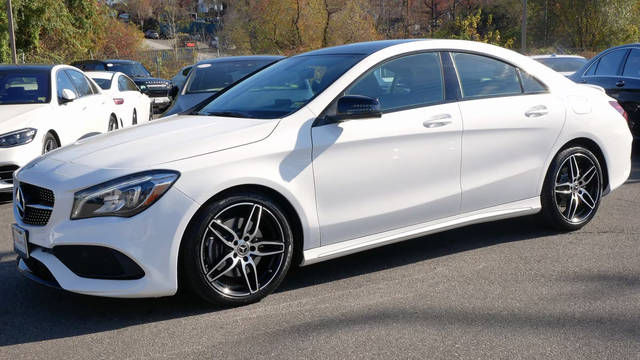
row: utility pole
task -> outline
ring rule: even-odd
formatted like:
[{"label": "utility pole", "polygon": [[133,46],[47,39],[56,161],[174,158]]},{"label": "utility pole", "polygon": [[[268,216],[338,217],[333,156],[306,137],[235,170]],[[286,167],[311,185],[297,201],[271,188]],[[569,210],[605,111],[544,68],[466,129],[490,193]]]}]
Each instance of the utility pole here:
[{"label": "utility pole", "polygon": [[12,55],[12,59],[14,64],[17,64],[17,59],[15,41],[14,27],[11,0],[7,0],[7,10],[8,20],[9,34],[11,51]]},{"label": "utility pole", "polygon": [[527,0],[523,0],[522,3],[523,3],[522,10],[522,19],[521,38],[521,52],[523,55],[526,51],[527,23]]}]

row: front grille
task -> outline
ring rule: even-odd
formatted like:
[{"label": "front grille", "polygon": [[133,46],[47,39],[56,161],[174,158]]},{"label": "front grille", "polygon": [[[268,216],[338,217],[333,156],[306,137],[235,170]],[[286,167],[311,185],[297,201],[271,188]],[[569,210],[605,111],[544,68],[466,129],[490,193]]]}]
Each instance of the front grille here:
[{"label": "front grille", "polygon": [[[52,212],[55,200],[53,192],[51,190],[25,183],[20,183],[18,191],[22,192],[24,208],[24,213],[22,219],[22,221],[26,224],[38,226],[43,226],[47,224]],[[22,215],[19,208],[19,214]]]},{"label": "front grille", "polygon": [[6,165],[4,166],[0,166],[0,181],[2,181],[6,183],[12,183],[13,181],[13,175],[14,171],[18,169],[18,165]]},{"label": "front grille", "polygon": [[162,89],[158,89],[148,88],[147,93],[148,96],[151,97],[167,97],[168,95],[168,89],[164,88]]}]

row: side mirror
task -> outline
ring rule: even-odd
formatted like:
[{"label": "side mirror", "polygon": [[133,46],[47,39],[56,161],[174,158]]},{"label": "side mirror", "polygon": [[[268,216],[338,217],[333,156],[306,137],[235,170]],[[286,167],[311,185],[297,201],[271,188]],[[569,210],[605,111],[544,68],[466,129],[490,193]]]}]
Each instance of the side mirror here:
[{"label": "side mirror", "polygon": [[382,114],[381,108],[378,99],[371,98],[366,96],[356,95],[348,95],[340,98],[337,103],[337,112],[335,116],[331,116],[333,120],[337,122],[355,119],[372,118],[380,118]]},{"label": "side mirror", "polygon": [[180,88],[174,85],[170,90],[169,93],[169,97],[174,98],[178,95],[179,89]]},{"label": "side mirror", "polygon": [[74,101],[76,98],[77,100],[77,96],[75,92],[69,89],[63,89],[62,92],[62,97],[60,98],[61,104],[63,104]]}]

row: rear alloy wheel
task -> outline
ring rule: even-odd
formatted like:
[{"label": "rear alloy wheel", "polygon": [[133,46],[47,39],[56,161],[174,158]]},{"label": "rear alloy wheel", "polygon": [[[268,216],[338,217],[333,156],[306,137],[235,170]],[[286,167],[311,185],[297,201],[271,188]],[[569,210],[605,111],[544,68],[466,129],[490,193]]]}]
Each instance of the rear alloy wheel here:
[{"label": "rear alloy wheel", "polygon": [[544,216],[548,223],[555,228],[562,230],[576,230],[587,224],[593,217],[598,209],[602,193],[602,170],[599,162],[593,153],[583,147],[572,147],[561,152],[556,156],[546,179],[541,198]]},{"label": "rear alloy wheel", "polygon": [[137,113],[136,109],[134,109],[132,119],[132,125],[137,125]]},{"label": "rear alloy wheel", "polygon": [[117,130],[119,127],[118,121],[116,117],[113,115],[111,115],[109,120],[108,127],[108,131],[110,131]]},{"label": "rear alloy wheel", "polygon": [[182,255],[182,263],[191,288],[206,301],[222,305],[242,305],[257,301],[269,294],[282,282],[291,263],[293,242],[291,229],[286,217],[278,204],[267,198],[257,194],[248,193],[231,197],[206,206],[192,222],[184,240]]},{"label": "rear alloy wheel", "polygon": [[44,154],[49,152],[59,147],[60,147],[60,145],[55,137],[52,133],[47,133],[44,138],[43,141],[43,147],[42,154]]}]

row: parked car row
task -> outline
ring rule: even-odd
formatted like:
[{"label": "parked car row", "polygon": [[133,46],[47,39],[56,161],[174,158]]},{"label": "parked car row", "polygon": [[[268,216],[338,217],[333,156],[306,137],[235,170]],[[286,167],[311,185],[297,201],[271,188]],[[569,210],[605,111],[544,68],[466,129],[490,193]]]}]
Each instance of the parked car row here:
[{"label": "parked car row", "polygon": [[[549,226],[564,231],[580,229],[595,216],[602,196],[622,185],[629,176],[632,139],[621,105],[598,88],[576,83],[523,55],[488,44],[456,40],[410,40],[359,43],[317,50],[283,59],[276,57],[222,59],[193,65],[175,96],[176,115],[79,142],[36,159],[16,172],[14,243],[20,272],[43,283],[82,294],[118,297],[153,297],[171,295],[184,286],[213,304],[242,305],[260,300],[278,287],[292,264],[307,265],[419,236],[480,222],[539,213]],[[7,144],[26,143],[43,134],[25,128],[22,133],[5,135]],[[35,102],[48,102],[37,86],[16,85]],[[626,48],[613,66],[619,73],[632,54]],[[611,66],[606,54],[596,59],[594,73]],[[61,86],[61,92],[61,103],[75,98]],[[98,91],[103,105],[115,96]],[[82,72],[64,67],[77,78]]]}]

